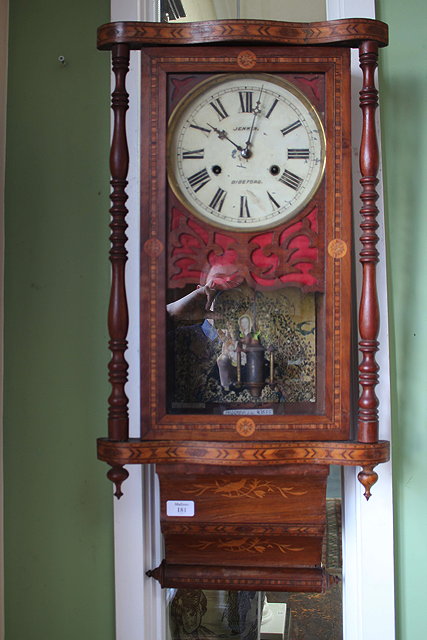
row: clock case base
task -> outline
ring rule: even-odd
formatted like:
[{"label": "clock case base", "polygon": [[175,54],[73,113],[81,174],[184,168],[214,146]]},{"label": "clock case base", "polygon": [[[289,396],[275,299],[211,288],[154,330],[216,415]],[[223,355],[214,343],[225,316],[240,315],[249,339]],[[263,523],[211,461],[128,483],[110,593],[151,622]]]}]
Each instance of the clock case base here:
[{"label": "clock case base", "polygon": [[[206,521],[174,522],[162,515],[162,525],[166,540],[167,558],[159,567],[149,572],[164,586],[201,588],[282,589],[297,591],[322,590],[330,582],[319,562],[319,542],[324,533],[323,509],[325,498],[324,490],[328,464],[361,465],[360,477],[367,499],[377,476],[373,467],[389,459],[389,443],[378,440],[378,401],[374,392],[378,379],[378,367],[375,360],[379,322],[375,270],[378,259],[376,230],[377,226],[376,189],[379,156],[376,138],[374,114],[378,103],[374,80],[378,48],[388,43],[387,25],[362,18],[321,23],[290,23],[250,21],[224,21],[188,24],[118,23],[103,25],[98,32],[98,48],[112,50],[116,86],[113,93],[114,131],[110,161],[112,177],[112,282],[109,314],[110,346],[112,357],[109,367],[112,392],[109,401],[109,436],[98,441],[98,457],[112,466],[107,476],[116,484],[116,496],[121,497],[121,486],[128,474],[125,464],[157,463],[162,490],[162,509],[166,499],[176,499],[175,488],[185,493],[191,482],[198,484],[200,469],[205,483],[211,483],[212,499],[206,498]],[[364,116],[360,159],[362,194],[362,250],[360,256],[362,267],[362,293],[359,310],[360,353],[359,382],[361,389],[357,433],[354,441],[254,442],[202,442],[159,439],[155,440],[129,439],[128,401],[124,390],[127,381],[126,338],[128,323],[125,280],[126,248],[126,193],[128,162],[125,116],[128,100],[125,84],[130,50],[167,45],[207,45],[229,42],[241,47],[261,44],[284,46],[315,46],[359,47],[363,79],[360,104]],[[285,498],[277,490],[275,509],[267,508],[265,522],[261,517],[265,513],[257,508],[256,523],[248,516],[222,518],[221,509],[225,509],[231,497],[218,497],[228,483],[234,486],[236,514],[241,507],[239,492],[246,486],[262,494],[259,483],[268,483],[274,480],[277,485],[304,493],[304,500],[314,498],[309,510],[315,521],[300,522],[298,505],[281,522],[268,522],[268,515],[281,513]],[[259,554],[267,545],[283,544],[300,549],[298,532],[315,544],[302,563],[285,561],[272,567],[253,562],[249,550],[239,549],[250,536],[260,535]],[[220,544],[239,551],[240,565],[225,564],[221,558]],[[188,546],[196,530],[198,537],[194,543],[206,548],[207,556],[192,556]],[[179,551],[181,536],[187,541],[187,551],[181,555]],[[219,522],[224,529],[219,533],[213,533]],[[303,535],[302,526],[307,526],[311,535]],[[321,493],[314,500],[320,478]],[[154,254],[159,247],[154,241],[151,248]],[[258,529],[261,519],[264,530]]]},{"label": "clock case base", "polygon": [[[234,578],[230,582],[230,588],[243,589],[252,576],[266,580],[271,579],[271,570],[289,569],[297,575],[301,569],[321,568],[322,545],[326,523],[326,483],[329,470],[328,465],[314,466],[307,465],[297,466],[224,468],[215,466],[175,465],[172,474],[169,465],[155,465],[160,483],[161,507],[161,525],[165,546],[164,572],[166,576],[176,574],[178,565],[181,578],[192,575],[194,566],[203,566],[203,574],[198,579],[207,585],[220,578],[221,572],[233,570]],[[177,502],[191,501],[194,508],[194,516],[167,515],[166,506],[168,501]],[[226,584],[226,574],[221,577]]]},{"label": "clock case base", "polygon": [[[160,566],[146,573],[164,587],[204,589],[255,590],[322,592],[337,580],[322,565],[322,550],[325,537],[326,485],[330,464],[362,467],[359,478],[365,487],[365,497],[370,498],[370,489],[378,477],[373,467],[389,459],[389,442],[380,441],[373,445],[346,442],[256,443],[247,444],[216,442],[203,443],[166,441],[157,443],[135,440],[119,443],[101,439],[97,442],[99,458],[109,463],[115,476],[117,496],[121,495],[121,483],[128,475],[125,464],[155,463],[160,484],[161,528],[165,544],[165,558]],[[168,516],[166,510],[167,501],[194,503],[195,516]]]}]

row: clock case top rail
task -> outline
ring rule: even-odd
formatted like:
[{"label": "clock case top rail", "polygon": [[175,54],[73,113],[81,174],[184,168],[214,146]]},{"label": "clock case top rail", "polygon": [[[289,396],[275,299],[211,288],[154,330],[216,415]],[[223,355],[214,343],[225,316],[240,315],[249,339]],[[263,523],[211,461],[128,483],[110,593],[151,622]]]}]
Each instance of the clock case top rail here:
[{"label": "clock case top rail", "polygon": [[146,46],[167,45],[211,44],[240,43],[256,44],[256,42],[285,45],[326,45],[358,47],[365,41],[374,41],[379,47],[388,46],[388,26],[380,21],[362,18],[353,18],[329,21],[306,23],[248,20],[224,20],[187,23],[115,22],[102,25],[98,29],[97,47],[102,50],[107,50],[118,44],[126,44],[132,49],[140,49]]}]

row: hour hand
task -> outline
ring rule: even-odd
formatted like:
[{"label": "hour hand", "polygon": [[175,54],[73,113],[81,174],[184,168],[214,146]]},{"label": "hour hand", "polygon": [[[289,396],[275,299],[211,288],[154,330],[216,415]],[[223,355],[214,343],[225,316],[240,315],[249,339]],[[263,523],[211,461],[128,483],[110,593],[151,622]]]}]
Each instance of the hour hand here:
[{"label": "hour hand", "polygon": [[225,130],[221,130],[207,123],[208,126],[218,135],[219,139],[226,139],[240,151],[243,151],[243,147],[242,147],[229,138],[228,134]]}]

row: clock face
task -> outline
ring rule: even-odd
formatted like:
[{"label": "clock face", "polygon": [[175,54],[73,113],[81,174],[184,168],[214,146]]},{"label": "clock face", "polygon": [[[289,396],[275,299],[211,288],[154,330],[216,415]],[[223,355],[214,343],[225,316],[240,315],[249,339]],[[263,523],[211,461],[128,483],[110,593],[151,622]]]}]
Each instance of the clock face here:
[{"label": "clock face", "polygon": [[291,218],[305,206],[317,191],[324,172],[325,158],[325,135],[319,115],[306,97],[294,86],[285,80],[265,74],[216,75],[196,87],[174,110],[169,123],[168,152],[168,176],[171,187],[183,204],[199,217],[218,227],[244,232],[270,228]]}]

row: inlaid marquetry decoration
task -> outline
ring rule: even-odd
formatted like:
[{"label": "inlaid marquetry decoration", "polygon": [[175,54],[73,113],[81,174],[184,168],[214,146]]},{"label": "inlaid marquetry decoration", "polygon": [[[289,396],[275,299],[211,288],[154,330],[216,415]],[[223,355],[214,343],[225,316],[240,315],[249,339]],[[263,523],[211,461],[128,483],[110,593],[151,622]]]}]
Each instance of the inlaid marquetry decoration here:
[{"label": "inlaid marquetry decoration", "polygon": [[[377,466],[389,459],[389,443],[379,440],[377,384],[379,311],[376,280],[378,211],[376,190],[379,155],[374,116],[378,103],[375,75],[379,47],[387,45],[387,26],[378,20],[354,19],[313,23],[237,20],[190,23],[115,22],[98,28],[98,48],[112,51],[114,124],[111,152],[111,290],[108,320],[110,340],[108,437],[98,440],[98,457],[111,465],[108,474],[120,498],[129,465],[154,463],[159,478],[165,558],[160,566],[147,572],[164,586],[177,588],[312,591],[325,590],[332,580],[322,565],[321,549],[325,531],[326,485],[330,464],[361,467],[358,477],[368,498],[378,477]],[[129,438],[126,270],[128,219],[138,217],[140,232],[140,433]],[[362,131],[360,154],[361,192],[361,298],[357,301],[352,201],[350,49],[358,47],[363,78],[360,96]],[[140,102],[140,210],[127,209],[128,154],[126,119],[129,101]],[[125,82],[130,65],[140,65],[141,96],[128,95]]]},{"label": "inlaid marquetry decoration", "polygon": [[199,485],[195,485],[184,490],[184,493],[195,496],[200,496],[206,493],[219,494],[225,497],[234,498],[243,498],[262,499],[268,494],[277,492],[284,498],[288,498],[291,496],[299,496],[304,495],[307,491],[299,491],[293,487],[285,487],[279,486],[273,482],[262,479],[250,479],[242,478],[235,481],[216,480],[211,483],[206,483]]},{"label": "inlaid marquetry decoration", "polygon": [[265,543],[259,538],[240,538],[240,539],[205,541],[196,544],[190,545],[191,548],[199,550],[205,550],[213,547],[224,552],[235,553],[243,552],[244,553],[256,553],[261,554],[271,550],[284,554],[292,552],[303,552],[305,547],[294,547],[288,544],[274,543]]},{"label": "inlaid marquetry decoration", "polygon": [[241,418],[237,420],[236,425],[236,431],[242,436],[249,437],[253,435],[256,429],[256,424],[251,418],[245,417],[246,418]]},{"label": "inlaid marquetry decoration", "polygon": [[347,252],[347,246],[345,242],[339,239],[332,239],[328,246],[328,252],[331,257],[339,259],[344,257]]},{"label": "inlaid marquetry decoration", "polygon": [[245,70],[251,69],[255,66],[256,62],[256,55],[253,51],[249,50],[243,50],[238,53],[237,58],[237,62],[240,67]]}]

